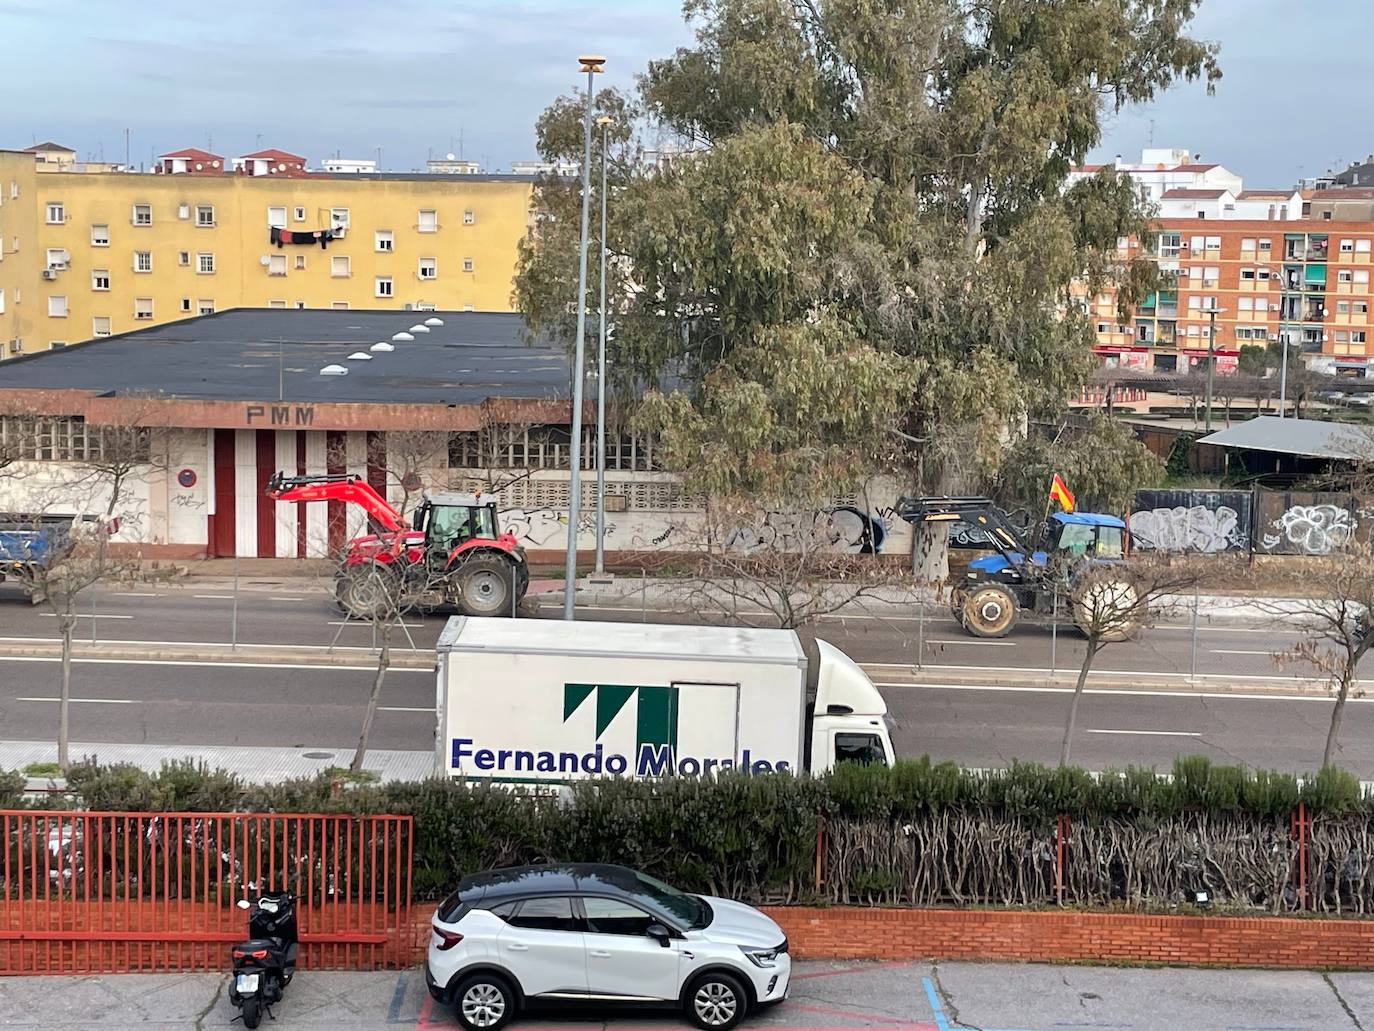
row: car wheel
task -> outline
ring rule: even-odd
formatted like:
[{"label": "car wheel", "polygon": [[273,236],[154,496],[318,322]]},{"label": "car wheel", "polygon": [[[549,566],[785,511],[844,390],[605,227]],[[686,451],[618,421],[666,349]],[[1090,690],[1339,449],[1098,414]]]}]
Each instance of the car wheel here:
[{"label": "car wheel", "polygon": [[686,1017],[695,1027],[712,1031],[728,1031],[736,1026],[745,1016],[748,1008],[748,998],[742,982],[736,976],[723,972],[711,972],[694,981],[685,996]]},{"label": "car wheel", "polygon": [[479,973],[463,979],[453,993],[453,1004],[459,1023],[470,1031],[496,1031],[507,1024],[514,1015],[515,1005],[514,993],[508,983],[498,975]]}]

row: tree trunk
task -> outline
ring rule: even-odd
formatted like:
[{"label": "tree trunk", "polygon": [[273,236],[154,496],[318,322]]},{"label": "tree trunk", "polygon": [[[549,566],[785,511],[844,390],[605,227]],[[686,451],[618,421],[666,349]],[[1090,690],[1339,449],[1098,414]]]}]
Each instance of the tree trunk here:
[{"label": "tree trunk", "polygon": [[1337,696],[1333,707],[1328,735],[1326,741],[1321,764],[1323,768],[1331,764],[1334,751],[1336,747],[1344,710],[1351,685],[1354,679],[1354,669],[1346,669],[1341,675]]},{"label": "tree trunk", "polygon": [[73,647],[74,615],[62,612],[59,617],[61,640],[61,683],[59,703],[58,752],[58,763],[64,775],[69,769],[69,724],[72,651]]},{"label": "tree trunk", "polygon": [[387,670],[390,664],[390,643],[393,624],[389,620],[381,626],[381,644],[376,671],[357,746],[349,768],[350,772],[357,773],[362,771],[369,737]]},{"label": "tree trunk", "polygon": [[913,543],[912,572],[918,583],[929,585],[945,583],[949,577],[948,555],[949,551],[948,523],[923,523],[913,526]]},{"label": "tree trunk", "polygon": [[1096,638],[1090,635],[1087,641],[1074,692],[1066,724],[1064,737],[1062,742],[1059,763],[1060,768],[1069,764],[1071,754],[1072,741],[1076,728],[1079,706],[1086,682],[1098,647]]}]

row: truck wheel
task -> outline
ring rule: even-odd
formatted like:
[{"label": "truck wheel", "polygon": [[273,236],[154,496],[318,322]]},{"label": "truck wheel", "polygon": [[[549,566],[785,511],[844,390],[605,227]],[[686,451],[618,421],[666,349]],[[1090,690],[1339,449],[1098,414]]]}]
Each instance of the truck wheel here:
[{"label": "truck wheel", "polygon": [[1072,600],[1074,622],[1086,637],[1097,636],[1102,642],[1115,643],[1131,639],[1139,633],[1144,622],[1146,613],[1137,588],[1129,579],[1094,579],[1080,586],[1074,593]]},{"label": "truck wheel", "polygon": [[1014,625],[1017,617],[1017,604],[1015,598],[1007,588],[996,584],[984,584],[968,592],[962,607],[961,616],[965,629],[974,636],[982,638],[1000,638],[1006,636]]},{"label": "truck wheel", "polygon": [[497,616],[510,615],[512,610],[514,570],[510,561],[496,557],[476,557],[463,562],[456,571],[457,583],[455,592],[460,610],[466,615],[477,616]]}]

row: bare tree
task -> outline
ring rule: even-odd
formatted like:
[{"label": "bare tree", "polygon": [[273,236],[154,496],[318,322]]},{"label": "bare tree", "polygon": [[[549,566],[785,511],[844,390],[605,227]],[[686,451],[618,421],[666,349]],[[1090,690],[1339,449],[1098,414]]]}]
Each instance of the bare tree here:
[{"label": "bare tree", "polygon": [[1345,706],[1352,693],[1359,697],[1358,668],[1367,651],[1374,645],[1371,623],[1374,612],[1374,552],[1368,542],[1352,540],[1325,559],[1307,559],[1311,563],[1319,563],[1320,569],[1312,571],[1320,576],[1324,589],[1322,596],[1302,599],[1297,613],[1261,599],[1260,605],[1276,617],[1291,621],[1296,616],[1305,638],[1291,648],[1276,654],[1275,659],[1283,665],[1301,664],[1311,667],[1327,680],[1334,702],[1321,762],[1323,767],[1330,765],[1337,749]]},{"label": "bare tree", "polygon": [[1085,646],[1066,722],[1059,761],[1061,766],[1069,764],[1082,694],[1096,658],[1109,645],[1134,638],[1154,621],[1161,603],[1170,596],[1197,586],[1207,568],[1195,560],[1157,553],[1139,554],[1127,563],[1104,563],[1063,567],[1053,579],[1054,588],[1067,596],[1066,614],[1084,635]]},{"label": "bare tree", "polygon": [[787,629],[805,626],[867,598],[878,598],[912,584],[903,564],[891,563],[872,553],[872,530],[850,525],[851,513],[842,524],[830,512],[801,509],[762,513],[745,504],[708,501],[695,547],[689,547],[695,567],[679,588],[678,602],[684,610],[738,618],[739,609],[762,611],[771,625]]}]

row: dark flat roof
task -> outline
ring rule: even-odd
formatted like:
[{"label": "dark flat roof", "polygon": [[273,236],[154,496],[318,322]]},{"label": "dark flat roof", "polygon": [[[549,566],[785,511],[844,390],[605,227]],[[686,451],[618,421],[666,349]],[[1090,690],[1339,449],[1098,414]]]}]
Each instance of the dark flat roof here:
[{"label": "dark flat roof", "polygon": [[[0,362],[0,389],[79,390],[115,396],[158,393],[175,398],[236,401],[277,399],[280,379],[281,400],[326,403],[475,404],[490,399],[566,400],[569,396],[570,364],[565,351],[544,341],[527,344],[520,317],[512,314],[414,311],[235,309]],[[445,323],[410,341],[391,341],[392,336],[435,316]],[[373,354],[372,360],[348,360],[347,356],[382,341],[394,344],[394,352]],[[347,367],[348,375],[324,377],[319,370],[330,363]]]},{"label": "dark flat roof", "polygon": [[577,863],[551,863],[491,870],[466,877],[459,882],[457,894],[466,900],[548,893],[576,893],[587,892],[625,895],[640,890],[635,872],[629,868],[607,864]]}]

